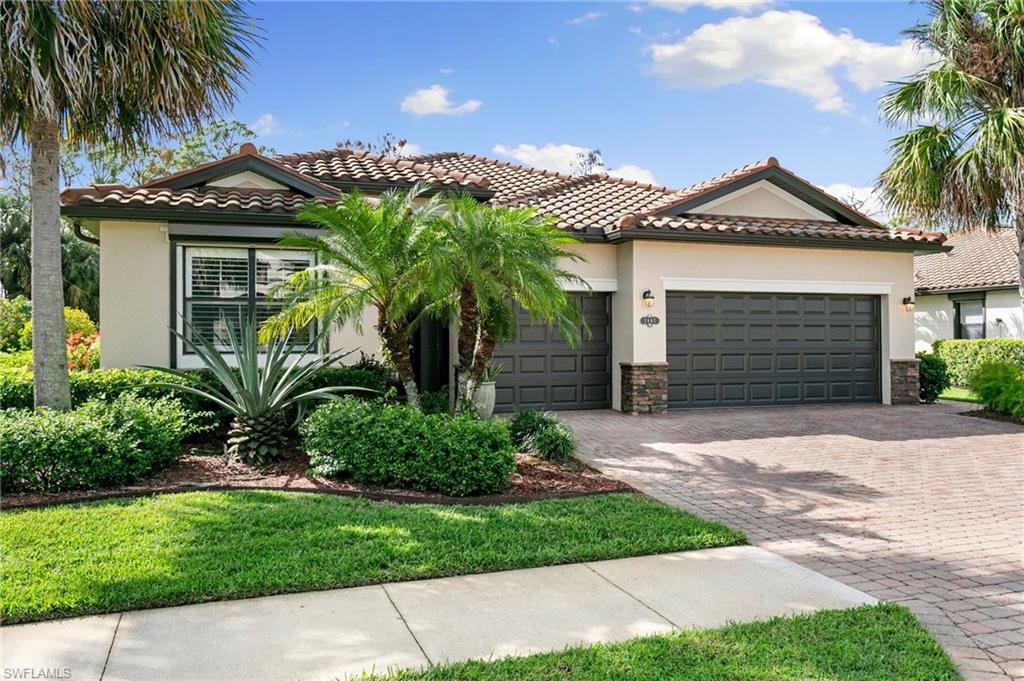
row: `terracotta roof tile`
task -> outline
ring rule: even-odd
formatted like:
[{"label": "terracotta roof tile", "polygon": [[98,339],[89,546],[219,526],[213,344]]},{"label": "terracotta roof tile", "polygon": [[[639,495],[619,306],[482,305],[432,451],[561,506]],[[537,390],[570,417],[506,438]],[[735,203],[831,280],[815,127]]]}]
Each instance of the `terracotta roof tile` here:
[{"label": "terracotta roof tile", "polygon": [[484,176],[489,179],[489,189],[495,192],[494,202],[505,202],[516,196],[530,194],[559,185],[573,178],[573,176],[557,172],[527,167],[506,161],[493,159],[473,154],[463,154],[456,152],[442,152],[433,154],[418,156],[410,159],[449,171],[456,171]]},{"label": "terracotta roof tile", "polygon": [[663,201],[665,196],[671,190],[655,185],[645,184],[604,175],[588,175],[577,177],[571,177],[532,194],[518,193],[506,199],[504,204],[520,206],[530,205],[537,206],[539,212],[559,218],[558,226],[579,231],[591,228],[609,229],[615,226],[620,218],[632,213],[649,209]]},{"label": "terracotta roof tile", "polygon": [[480,174],[455,168],[449,169],[421,161],[416,158],[392,158],[360,150],[331,149],[319,151],[290,154],[278,156],[276,160],[287,165],[300,173],[327,183],[365,182],[397,185],[411,185],[419,182],[447,188],[488,189],[488,179]]},{"label": "terracotta roof tile", "polygon": [[199,188],[179,189],[152,187],[142,187],[128,188],[122,185],[95,185],[91,187],[66,189],[61,194],[62,203],[80,206],[94,205],[111,206],[121,206],[129,208],[173,208],[186,207],[201,210],[244,211],[264,213],[292,214],[301,208],[310,198],[300,193],[284,190],[273,190],[207,186]]},{"label": "terracotta roof tile", "polygon": [[984,227],[949,234],[945,244],[952,247],[951,252],[923,255],[915,257],[915,287],[918,292],[1019,286],[1019,276],[1016,233],[1010,228],[1000,228],[989,230]]},{"label": "terracotta roof tile", "polygon": [[668,230],[697,233],[741,234],[850,240],[862,240],[900,242],[941,245],[946,235],[907,229],[894,230],[873,226],[852,225],[827,221],[687,213],[677,216],[635,215],[626,216],[619,221],[619,227],[623,230],[641,229],[646,230]]}]

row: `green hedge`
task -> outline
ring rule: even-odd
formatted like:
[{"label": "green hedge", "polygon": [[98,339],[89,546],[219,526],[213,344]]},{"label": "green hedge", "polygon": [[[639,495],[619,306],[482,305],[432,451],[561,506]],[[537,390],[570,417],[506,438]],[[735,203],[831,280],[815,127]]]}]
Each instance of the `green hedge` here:
[{"label": "green hedge", "polygon": [[[194,412],[218,412],[217,406],[197,396],[163,387],[151,387],[152,383],[181,381],[195,385],[203,381],[207,375],[205,370],[190,371],[185,380],[159,371],[143,369],[102,369],[90,372],[69,371],[72,405],[77,406],[94,399],[108,401],[126,392],[154,398],[172,396],[180,400],[187,409]],[[34,405],[32,371],[22,369],[0,370],[0,408],[30,408]],[[336,385],[355,386],[381,390],[381,384],[375,375],[368,371],[339,368],[322,370],[308,383],[310,389]]]},{"label": "green hedge", "polygon": [[953,385],[965,387],[970,385],[973,375],[982,364],[990,362],[1007,362],[1024,368],[1024,340],[1005,338],[977,339],[973,340],[959,339],[938,340],[933,343],[933,350],[946,364],[950,379]]},{"label": "green hedge", "polygon": [[469,416],[454,417],[442,414],[426,414],[405,405],[347,398],[320,406],[299,427],[310,461],[312,474],[327,477],[348,477],[360,483],[460,496],[479,495],[499,492],[507,488],[509,476],[516,466],[507,424],[502,420],[481,421]]},{"label": "green hedge", "polygon": [[0,440],[3,444],[3,455],[0,459],[0,490],[54,492],[73,489],[95,489],[131,483],[172,462],[180,452],[181,440],[199,429],[195,415],[184,408],[180,402],[170,399],[152,401],[125,393],[110,402],[92,401],[68,413],[45,410],[32,411],[17,409],[0,411]]},{"label": "green hedge", "polygon": [[935,353],[920,352],[915,355],[919,361],[919,399],[925,403],[934,403],[938,398],[950,385],[949,373],[945,361]]}]

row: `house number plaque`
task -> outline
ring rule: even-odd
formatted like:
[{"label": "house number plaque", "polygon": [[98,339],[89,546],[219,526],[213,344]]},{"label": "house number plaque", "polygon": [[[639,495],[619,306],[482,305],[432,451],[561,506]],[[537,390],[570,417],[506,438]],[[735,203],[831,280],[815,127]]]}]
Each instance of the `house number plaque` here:
[{"label": "house number plaque", "polygon": [[652,327],[659,324],[660,320],[658,316],[652,315],[646,315],[640,318],[640,323],[647,327]]}]

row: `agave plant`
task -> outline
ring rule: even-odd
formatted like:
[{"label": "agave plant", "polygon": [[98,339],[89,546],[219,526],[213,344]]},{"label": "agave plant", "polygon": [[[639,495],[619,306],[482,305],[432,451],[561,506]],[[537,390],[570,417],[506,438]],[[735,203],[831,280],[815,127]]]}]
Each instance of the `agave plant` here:
[{"label": "agave plant", "polygon": [[[319,355],[304,364],[301,358],[315,351],[323,336],[316,336],[302,349],[302,354],[287,361],[298,344],[294,343],[290,332],[283,337],[272,338],[264,345],[259,345],[257,323],[250,319],[237,334],[230,324],[226,324],[229,346],[227,353],[234,356],[238,368],[232,367],[212,341],[194,332],[194,328],[185,321],[187,334],[172,330],[188,349],[198,356],[220,387],[208,383],[199,388],[170,382],[159,385],[199,396],[224,408],[233,415],[226,446],[226,453],[230,459],[250,464],[265,464],[277,458],[286,439],[286,434],[302,417],[309,402],[322,399],[339,399],[341,393],[357,391],[377,392],[366,388],[350,386],[334,386],[305,390],[304,386],[316,372],[339,360],[350,352],[340,350]],[[148,367],[177,376],[185,376],[184,372],[164,367]],[[287,414],[294,409],[296,413],[294,420],[289,424]]]}]

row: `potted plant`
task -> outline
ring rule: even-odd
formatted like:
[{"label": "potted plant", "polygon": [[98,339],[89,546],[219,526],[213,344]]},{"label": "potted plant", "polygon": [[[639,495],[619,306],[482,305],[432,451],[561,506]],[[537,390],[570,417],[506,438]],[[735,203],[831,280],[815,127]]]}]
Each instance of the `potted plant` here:
[{"label": "potted plant", "polygon": [[473,395],[473,403],[479,418],[485,420],[490,419],[494,412],[496,393],[495,386],[497,377],[503,368],[501,364],[495,364],[491,363],[486,366],[481,376],[481,381],[477,387]]}]

